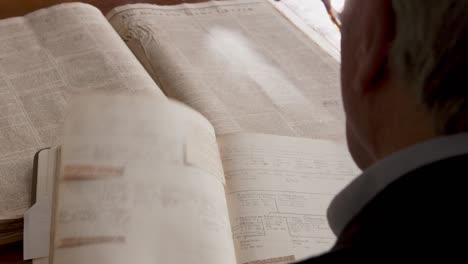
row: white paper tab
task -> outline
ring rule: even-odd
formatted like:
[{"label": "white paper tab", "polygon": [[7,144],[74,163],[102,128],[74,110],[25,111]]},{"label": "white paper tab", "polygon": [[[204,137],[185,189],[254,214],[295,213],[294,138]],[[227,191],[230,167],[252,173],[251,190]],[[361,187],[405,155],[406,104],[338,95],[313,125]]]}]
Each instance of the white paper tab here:
[{"label": "white paper tab", "polygon": [[51,200],[49,196],[45,196],[37,201],[24,215],[24,241],[23,256],[24,260],[34,259],[38,258],[47,257],[49,253],[50,230],[51,224]]},{"label": "white paper tab", "polygon": [[24,213],[24,220],[23,259],[25,260],[34,259],[33,264],[40,258],[48,257],[49,253],[50,235],[51,231],[52,205],[53,189],[57,155],[58,149],[46,149],[40,151],[38,155],[35,204]]}]

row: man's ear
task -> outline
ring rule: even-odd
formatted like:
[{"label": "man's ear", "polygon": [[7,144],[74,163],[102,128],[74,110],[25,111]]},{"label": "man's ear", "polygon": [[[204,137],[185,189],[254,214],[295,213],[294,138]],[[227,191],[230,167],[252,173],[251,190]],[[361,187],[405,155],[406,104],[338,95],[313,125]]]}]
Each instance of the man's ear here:
[{"label": "man's ear", "polygon": [[364,2],[368,5],[365,20],[367,20],[365,31],[361,33],[363,36],[363,40],[361,54],[362,61],[358,65],[361,78],[361,88],[363,93],[367,93],[375,91],[381,87],[379,84],[387,78],[388,70],[388,58],[392,43],[394,39],[395,35],[396,24],[394,11],[391,0],[371,0]]}]

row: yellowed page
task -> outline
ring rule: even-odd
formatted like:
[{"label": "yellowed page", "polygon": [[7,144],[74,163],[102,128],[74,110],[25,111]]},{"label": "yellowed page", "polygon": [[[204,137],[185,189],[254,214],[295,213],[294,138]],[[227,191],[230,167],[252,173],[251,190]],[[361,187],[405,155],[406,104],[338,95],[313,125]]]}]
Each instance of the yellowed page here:
[{"label": "yellowed page", "polygon": [[339,88],[339,63],[289,21],[269,3],[264,0],[240,1],[220,1],[196,4],[187,4],[167,7],[141,4],[118,7],[107,15],[110,22],[136,56],[169,97],[175,98],[190,105],[204,115],[213,125],[218,135],[240,132],[250,132],[329,139],[344,142],[344,121]]},{"label": "yellowed page", "polygon": [[223,183],[212,164],[221,164],[218,151],[213,157],[205,153],[204,164],[195,162],[185,153],[197,137],[199,149],[210,149],[205,143],[217,147],[213,129],[206,119],[191,109],[178,103],[158,100],[150,96],[114,96],[96,95],[77,99],[73,104],[65,126],[64,144],[62,148],[62,170],[58,182],[58,192],[56,212],[53,263],[110,263],[114,264],[143,263],[196,263],[203,264],[236,263]]},{"label": "yellowed page", "polygon": [[[337,61],[341,62],[341,34],[339,29],[332,21],[322,1],[286,0],[276,1],[278,0],[267,0],[273,5],[282,13],[301,30],[305,33],[325,51]],[[343,4],[345,0],[340,0]]]},{"label": "yellowed page", "polygon": [[34,153],[41,148],[56,145],[60,140],[60,129],[69,97],[73,94],[89,90],[125,91],[148,90],[156,94],[163,94],[138,61],[109,24],[100,11],[89,5],[74,3],[61,5],[37,11],[23,17],[0,20],[0,219],[22,217],[23,212],[30,204],[32,170]]},{"label": "yellowed page", "polygon": [[349,182],[358,171],[345,149],[329,141],[256,134],[233,134],[218,138],[226,179],[226,194],[238,264],[275,263],[287,263],[323,252],[331,247],[335,240],[334,236],[328,225],[325,214],[332,197]]}]

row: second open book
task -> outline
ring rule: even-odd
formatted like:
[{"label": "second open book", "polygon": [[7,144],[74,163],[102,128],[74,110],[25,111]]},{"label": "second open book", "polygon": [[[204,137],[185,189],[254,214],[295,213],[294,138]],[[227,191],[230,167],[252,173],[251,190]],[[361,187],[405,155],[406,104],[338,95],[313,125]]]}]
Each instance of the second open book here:
[{"label": "second open book", "polygon": [[287,263],[324,251],[335,241],[324,214],[331,199],[355,173],[355,168],[344,153],[344,149],[329,141],[258,134],[232,134],[216,137],[212,125],[199,113],[177,102],[151,96],[95,94],[77,97],[72,103],[65,124],[63,144],[60,153],[56,156],[58,172],[55,184],[56,193],[53,199],[53,223],[50,256],[53,263],[277,263]]}]

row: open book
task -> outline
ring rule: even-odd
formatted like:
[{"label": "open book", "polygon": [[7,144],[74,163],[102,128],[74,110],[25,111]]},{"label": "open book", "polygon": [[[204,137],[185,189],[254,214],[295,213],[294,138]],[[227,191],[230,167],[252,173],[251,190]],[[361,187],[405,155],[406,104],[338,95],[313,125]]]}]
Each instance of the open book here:
[{"label": "open book", "polygon": [[[93,6],[78,3],[64,4],[37,11],[25,16],[0,20],[0,227],[0,244],[20,238],[20,234],[14,232],[25,211],[31,204],[31,189],[33,156],[39,149],[62,145],[62,126],[69,99],[73,95],[88,91],[127,92],[146,91],[164,100],[168,97],[176,99],[190,106],[207,118],[218,136],[241,132],[271,134],[330,140],[340,145],[344,144],[344,121],[340,98],[339,79],[339,64],[292,24],[267,1],[261,0],[244,1],[240,0],[179,5],[166,7],[151,5],[129,5],[116,8],[105,16]],[[342,157],[349,158],[344,151]]]},{"label": "open book", "polygon": [[334,240],[324,215],[325,210],[333,195],[348,182],[355,171],[353,166],[343,155],[343,148],[330,141],[246,133],[217,136],[210,122],[197,112],[182,104],[146,95],[109,95],[96,94],[77,97],[72,103],[65,125],[63,142],[59,153],[49,152],[53,157],[41,169],[48,172],[46,183],[50,185],[54,178],[56,194],[52,201],[54,209],[49,263],[222,263],[288,263],[322,252],[330,247]]}]

